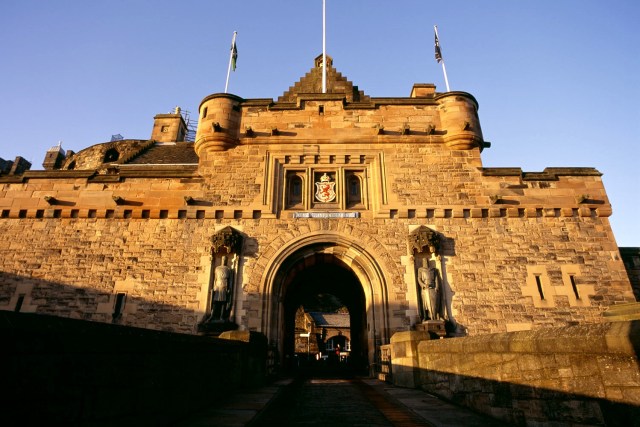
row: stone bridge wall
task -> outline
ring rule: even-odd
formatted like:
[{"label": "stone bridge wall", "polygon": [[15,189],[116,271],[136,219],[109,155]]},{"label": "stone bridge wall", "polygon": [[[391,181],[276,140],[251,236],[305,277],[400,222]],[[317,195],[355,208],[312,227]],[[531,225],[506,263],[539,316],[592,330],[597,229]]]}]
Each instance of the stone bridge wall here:
[{"label": "stone bridge wall", "polygon": [[266,341],[255,334],[246,342],[147,330],[143,329],[41,315],[0,311],[0,337],[3,365],[2,386],[4,390],[3,411],[0,420],[11,420],[19,425],[35,425],[44,421],[50,425],[121,425],[154,426],[167,425],[241,388],[262,383],[265,379]]},{"label": "stone bridge wall", "polygon": [[640,346],[640,321],[631,321],[552,328],[430,341],[422,332],[405,332],[394,335],[391,340],[393,382],[397,385],[419,388],[454,402],[517,425],[540,425],[547,422],[556,425],[635,425],[640,417],[640,372],[637,353]]}]

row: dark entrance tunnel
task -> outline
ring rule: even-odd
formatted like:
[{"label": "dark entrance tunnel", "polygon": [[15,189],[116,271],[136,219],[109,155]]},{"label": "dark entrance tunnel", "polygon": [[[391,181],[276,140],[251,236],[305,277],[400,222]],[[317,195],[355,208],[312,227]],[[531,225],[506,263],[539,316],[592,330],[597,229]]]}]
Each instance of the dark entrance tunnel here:
[{"label": "dark entrance tunnel", "polygon": [[295,344],[295,320],[296,312],[300,306],[311,307],[317,304],[318,300],[330,296],[334,297],[345,305],[350,315],[351,349],[349,361],[351,367],[359,371],[367,369],[367,328],[365,296],[361,284],[349,266],[331,254],[315,254],[311,258],[307,257],[298,261],[291,269],[285,282],[285,289],[283,301],[284,311],[284,322],[283,347],[285,355],[285,360],[292,360]]}]

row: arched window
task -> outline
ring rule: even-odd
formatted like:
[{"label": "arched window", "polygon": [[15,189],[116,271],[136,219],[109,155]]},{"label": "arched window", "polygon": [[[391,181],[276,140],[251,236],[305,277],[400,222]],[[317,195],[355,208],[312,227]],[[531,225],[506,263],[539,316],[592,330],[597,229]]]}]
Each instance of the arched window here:
[{"label": "arched window", "polygon": [[347,207],[355,207],[362,204],[362,183],[360,177],[355,173],[350,173],[347,178]]},{"label": "arched window", "polygon": [[286,204],[287,208],[291,208],[302,207],[303,201],[303,179],[299,174],[295,173],[289,173],[287,181],[287,185]]},{"label": "arched window", "polygon": [[119,158],[119,154],[118,150],[114,148],[109,148],[111,149],[107,150],[104,156],[103,163],[111,163],[117,161]]}]

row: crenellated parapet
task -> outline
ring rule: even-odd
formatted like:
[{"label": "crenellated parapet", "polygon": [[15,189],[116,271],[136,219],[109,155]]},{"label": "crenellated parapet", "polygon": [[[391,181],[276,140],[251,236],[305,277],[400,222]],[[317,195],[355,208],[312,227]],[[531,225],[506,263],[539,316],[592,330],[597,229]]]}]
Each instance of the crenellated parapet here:
[{"label": "crenellated parapet", "polygon": [[442,145],[444,149],[463,150],[482,149],[490,145],[483,139],[478,112],[478,103],[473,96],[465,92],[437,93],[435,85],[420,83],[414,85],[409,97],[378,98],[370,97],[329,65],[327,72],[326,92],[322,93],[322,63],[317,59],[314,67],[277,99],[244,99],[238,96],[226,93],[211,94],[202,101],[199,110],[199,121],[195,144],[196,152],[201,160],[206,152],[221,152],[243,145],[286,144],[289,148],[294,144],[374,144],[381,149],[393,143]]}]

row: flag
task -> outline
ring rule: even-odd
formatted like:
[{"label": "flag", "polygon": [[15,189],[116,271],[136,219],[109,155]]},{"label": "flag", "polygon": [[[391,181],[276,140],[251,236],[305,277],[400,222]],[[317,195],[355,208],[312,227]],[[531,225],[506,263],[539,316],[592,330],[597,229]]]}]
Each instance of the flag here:
[{"label": "flag", "polygon": [[439,63],[442,61],[442,57],[441,50],[437,33],[436,31],[435,36],[435,58],[438,63]]},{"label": "flag", "polygon": [[236,69],[237,55],[237,48],[235,40],[235,37],[231,47],[231,62],[232,70],[235,71]]}]

